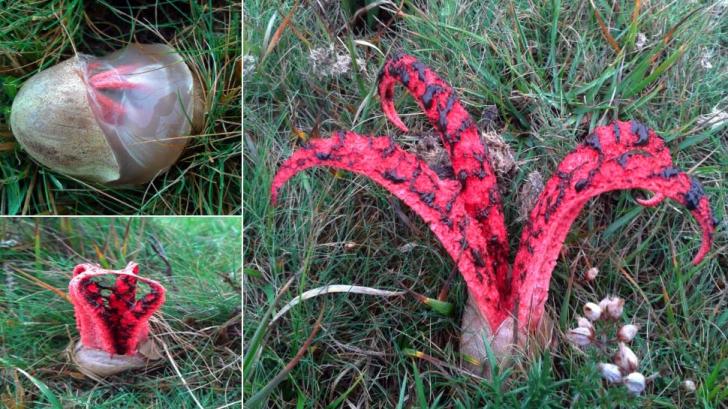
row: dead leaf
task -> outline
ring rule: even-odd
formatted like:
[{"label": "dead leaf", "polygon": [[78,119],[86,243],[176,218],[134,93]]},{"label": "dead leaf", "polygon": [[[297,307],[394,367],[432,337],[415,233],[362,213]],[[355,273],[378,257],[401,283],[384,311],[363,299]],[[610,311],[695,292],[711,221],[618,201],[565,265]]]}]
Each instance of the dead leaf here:
[{"label": "dead leaf", "polygon": [[519,192],[518,198],[519,220],[526,220],[535,205],[540,194],[544,187],[544,183],[542,175],[537,171],[533,171],[528,174]]},{"label": "dead leaf", "polygon": [[481,132],[481,139],[487,147],[493,168],[500,175],[506,175],[515,169],[516,165],[512,151],[509,144],[505,142],[501,134],[493,131]]}]

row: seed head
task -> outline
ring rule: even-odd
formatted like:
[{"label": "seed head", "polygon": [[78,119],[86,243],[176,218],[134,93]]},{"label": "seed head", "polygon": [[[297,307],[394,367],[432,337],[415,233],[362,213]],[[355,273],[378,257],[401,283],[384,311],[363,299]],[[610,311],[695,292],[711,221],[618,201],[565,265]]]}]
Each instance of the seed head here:
[{"label": "seed head", "polygon": [[618,319],[622,315],[624,303],[624,300],[618,297],[605,297],[599,304],[602,310],[606,314],[604,318]]},{"label": "seed head", "polygon": [[633,372],[626,376],[623,381],[625,386],[629,392],[635,395],[639,395],[645,388],[645,382],[646,382],[645,378],[642,374],[637,372]]},{"label": "seed head", "polygon": [[593,281],[599,274],[599,270],[597,267],[593,267],[586,271],[584,278],[587,282]]},{"label": "seed head", "polygon": [[620,367],[625,373],[634,372],[639,366],[639,360],[635,354],[627,345],[620,341],[618,351],[614,357],[614,363]]},{"label": "seed head", "polygon": [[610,383],[615,383],[620,381],[622,377],[620,369],[618,366],[610,363],[600,363],[596,366],[598,366],[601,376]]},{"label": "seed head", "polygon": [[626,343],[631,341],[637,333],[638,329],[637,325],[628,324],[621,327],[618,332],[617,336],[619,340]]},{"label": "seed head", "polygon": [[581,346],[587,346],[593,341],[594,337],[594,330],[590,328],[577,327],[579,328],[570,329],[566,335],[568,341],[576,345]]},{"label": "seed head", "polygon": [[589,302],[584,305],[584,314],[589,320],[593,322],[599,319],[604,309],[598,305],[594,303]]},{"label": "seed head", "polygon": [[578,315],[577,320],[577,326],[583,328],[587,328],[593,330],[593,326],[591,322],[586,318]]}]

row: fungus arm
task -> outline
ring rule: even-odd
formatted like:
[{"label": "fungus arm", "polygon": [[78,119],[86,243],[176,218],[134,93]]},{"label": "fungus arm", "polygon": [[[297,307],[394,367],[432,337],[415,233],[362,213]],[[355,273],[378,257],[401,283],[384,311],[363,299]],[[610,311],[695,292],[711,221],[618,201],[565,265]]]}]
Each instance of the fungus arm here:
[{"label": "fungus arm", "polygon": [[376,182],[405,203],[425,221],[457,265],[467,284],[470,292],[474,295],[484,316],[493,322],[501,319],[499,307],[501,299],[495,283],[494,266],[488,253],[487,243],[478,226],[466,211],[459,196],[460,184],[450,180],[443,180],[418,157],[400,148],[389,138],[364,136],[351,132],[339,132],[330,138],[312,140],[286,160],[275,176],[271,188],[272,199],[275,203],[281,186],[297,173],[310,167],[323,166],[346,170],[366,176]]},{"label": "fungus arm", "polygon": [[662,197],[671,198],[689,209],[702,229],[702,244],[693,262],[698,264],[708,251],[712,241],[715,224],[708,201],[699,182],[694,178],[673,167],[666,148],[659,149],[658,142],[654,141],[645,150],[633,151],[634,143],[621,143],[605,148],[613,136],[613,125],[599,128],[587,139],[586,143],[567,156],[547,183],[531,213],[529,222],[524,228],[514,265],[512,284],[514,291],[509,302],[510,307],[518,303],[518,319],[520,328],[537,325],[543,314],[552,272],[564,241],[571,225],[588,200],[602,193],[610,191],[630,189],[643,189],[655,192],[655,196],[646,204],[655,206]]},{"label": "fungus arm", "polygon": [[396,52],[393,57],[386,62],[380,74],[378,90],[383,111],[389,120],[406,133],[407,128],[396,113],[393,100],[395,83],[400,82],[415,99],[431,123],[440,134],[444,146],[450,157],[455,176],[463,187],[461,192],[466,210],[482,230],[482,235],[487,239],[488,253],[494,264],[499,288],[503,292],[507,291],[508,259],[509,248],[501,199],[498,189],[496,177],[491,165],[487,148],[481,140],[479,130],[450,85],[440,78],[436,73],[412,56]]}]

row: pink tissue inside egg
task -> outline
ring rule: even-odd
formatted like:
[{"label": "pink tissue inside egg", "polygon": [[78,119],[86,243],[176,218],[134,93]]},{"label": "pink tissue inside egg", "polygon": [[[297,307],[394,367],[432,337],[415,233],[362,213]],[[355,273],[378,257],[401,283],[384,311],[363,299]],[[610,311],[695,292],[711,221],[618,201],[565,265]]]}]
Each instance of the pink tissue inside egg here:
[{"label": "pink tissue inside egg", "polygon": [[168,169],[178,158],[185,146],[192,128],[194,80],[189,69],[180,56],[171,48],[161,44],[132,44],[126,48],[102,58],[83,56],[84,66],[83,76],[88,88],[88,98],[93,112],[111,147],[121,167],[121,178],[116,182],[122,184],[143,182]]}]

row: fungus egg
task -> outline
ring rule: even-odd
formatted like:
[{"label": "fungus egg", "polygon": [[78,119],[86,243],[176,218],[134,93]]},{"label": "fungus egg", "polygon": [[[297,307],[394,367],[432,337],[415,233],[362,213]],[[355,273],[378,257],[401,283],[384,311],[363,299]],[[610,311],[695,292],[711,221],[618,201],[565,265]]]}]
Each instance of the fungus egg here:
[{"label": "fungus egg", "polygon": [[131,44],[125,48],[103,57],[96,57],[80,54],[34,75],[24,83],[13,102],[10,121],[12,131],[21,146],[38,162],[57,172],[91,182],[119,185],[143,184],[169,169],[179,158],[191,134],[201,131],[204,105],[201,86],[180,55],[171,47],[161,44]]}]

